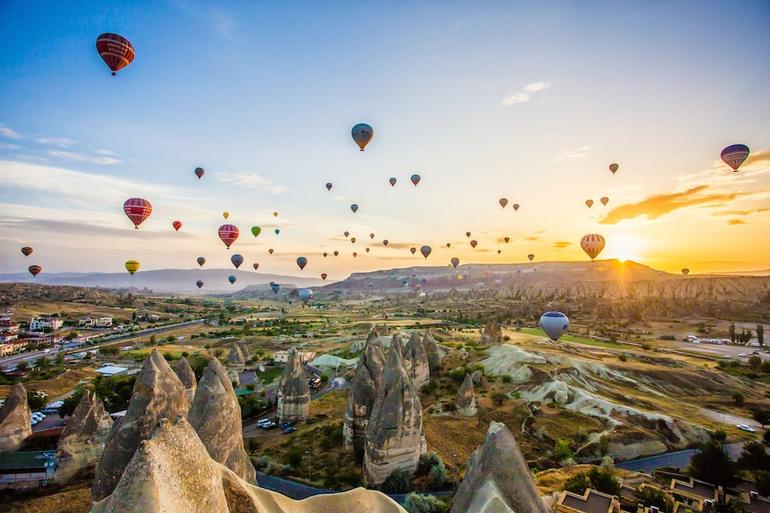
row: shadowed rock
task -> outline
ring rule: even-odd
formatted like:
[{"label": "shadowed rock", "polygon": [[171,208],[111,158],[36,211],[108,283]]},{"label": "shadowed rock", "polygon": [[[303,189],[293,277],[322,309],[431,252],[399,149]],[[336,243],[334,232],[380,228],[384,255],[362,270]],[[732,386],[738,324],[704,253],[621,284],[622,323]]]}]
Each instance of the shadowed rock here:
[{"label": "shadowed rock", "polygon": [[246,359],[250,356],[250,352],[247,345],[242,341],[240,340],[235,342],[235,343],[239,348],[244,358]]},{"label": "shadowed rock", "polygon": [[229,351],[227,361],[227,366],[234,369],[241,370],[245,365],[245,357],[240,346],[237,344],[232,344]]},{"label": "shadowed rock", "polygon": [[94,504],[91,513],[340,513],[406,513],[393,500],[379,492],[359,488],[343,493],[318,495],[301,501],[295,501],[277,493],[256,487],[244,481],[229,469],[211,459],[191,426],[182,417],[172,421],[162,421],[151,439],[142,442],[113,492],[110,496]]},{"label": "shadowed rock", "polygon": [[420,455],[427,450],[422,425],[422,408],[419,395],[403,364],[398,342],[395,338],[388,351],[386,366],[383,376],[383,381],[373,405],[366,433],[367,438],[364,459],[364,469],[366,481],[370,486],[379,485],[394,471],[400,469],[411,473],[416,470]]},{"label": "shadowed rock", "polygon": [[403,360],[404,349],[404,345],[402,339],[399,334],[394,334],[391,339],[390,346],[389,344],[389,349],[394,346],[398,349],[398,351],[401,356],[402,360]]},{"label": "shadowed rock", "polygon": [[191,403],[196,391],[197,381],[194,372],[186,358],[183,357],[172,364],[172,368],[180,379],[185,388],[187,400]]},{"label": "shadowed rock", "polygon": [[430,381],[430,372],[428,358],[423,345],[421,338],[418,333],[413,332],[403,351],[403,357],[405,367],[416,388],[419,390]]},{"label": "shadowed rock", "polygon": [[483,331],[481,335],[481,343],[488,345],[499,345],[503,342],[501,329],[495,319],[491,319],[487,321],[487,322]]},{"label": "shadowed rock", "polygon": [[58,441],[56,452],[56,460],[57,466],[53,481],[59,484],[65,484],[94,468],[104,449],[105,443],[113,424],[111,417],[105,409],[102,401],[95,396],[94,392],[86,389]]},{"label": "shadowed rock", "polygon": [[257,483],[255,470],[244,447],[242,432],[241,410],[229,379],[227,371],[217,359],[213,357],[205,370],[198,387],[188,415],[190,424],[196,431],[211,457],[231,470],[243,479],[251,483]]},{"label": "shadowed rock", "polygon": [[477,412],[477,406],[472,377],[470,374],[466,374],[465,378],[457,393],[455,405],[457,414],[463,416],[475,416]]},{"label": "shadowed rock", "polygon": [[374,342],[375,338],[368,340],[363,352],[360,357],[352,383],[347,405],[343,429],[344,441],[346,447],[361,453],[365,450],[366,431],[373,404],[377,395],[377,391],[381,386],[385,363],[385,356],[380,346]]},{"label": "shadowed rock", "polygon": [[454,497],[451,513],[546,513],[545,507],[541,499],[530,472],[513,436],[504,424],[492,421],[483,444],[472,453],[467,463],[465,476]]},{"label": "shadowed rock", "polygon": [[310,394],[307,382],[307,377],[299,356],[295,349],[290,349],[288,360],[278,383],[277,402],[277,412],[281,422],[294,422],[307,420],[309,416]]},{"label": "shadowed rock", "polygon": [[115,425],[110,433],[101,459],[97,467],[92,492],[93,500],[99,500],[110,494],[117,484],[123,471],[141,442],[150,438],[160,418],[175,418],[180,415],[186,415],[189,405],[185,393],[185,387],[158,350],[153,350],[137,377],[126,414]]},{"label": "shadowed rock", "polygon": [[25,439],[31,435],[31,412],[29,408],[26,389],[21,383],[17,383],[12,387],[10,395],[6,399],[5,403],[0,411],[0,452],[7,451],[13,451],[19,448]]},{"label": "shadowed rock", "polygon": [[429,331],[426,331],[422,339],[422,344],[428,359],[430,372],[433,373],[439,370],[441,366],[442,357],[442,353],[439,351],[437,343]]}]

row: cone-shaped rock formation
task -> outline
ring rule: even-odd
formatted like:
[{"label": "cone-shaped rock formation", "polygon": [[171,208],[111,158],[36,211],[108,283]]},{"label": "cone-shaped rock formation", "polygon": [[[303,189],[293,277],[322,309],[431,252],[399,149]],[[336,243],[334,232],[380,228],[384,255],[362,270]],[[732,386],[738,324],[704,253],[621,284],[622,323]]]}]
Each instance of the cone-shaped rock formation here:
[{"label": "cone-shaped rock formation", "polygon": [[176,361],[171,366],[184,385],[188,401],[191,402],[195,394],[197,382],[194,372],[186,358],[184,357]]},{"label": "cone-shaped rock formation", "polygon": [[377,391],[381,386],[385,363],[385,357],[381,346],[372,340],[368,340],[364,350],[360,357],[351,386],[344,421],[343,431],[345,446],[361,453],[365,450],[366,430],[373,404],[377,395]]},{"label": "cone-shaped rock formation", "polygon": [[6,399],[5,403],[0,411],[0,452],[7,451],[13,451],[19,448],[25,439],[31,435],[31,412],[28,404],[26,388],[21,383],[17,383],[13,387],[10,394]]},{"label": "cone-shaped rock formation", "polygon": [[302,365],[301,360],[295,349],[289,351],[288,359],[278,384],[277,401],[277,412],[281,422],[294,422],[307,420],[309,416],[309,408],[311,399],[305,371]]}]

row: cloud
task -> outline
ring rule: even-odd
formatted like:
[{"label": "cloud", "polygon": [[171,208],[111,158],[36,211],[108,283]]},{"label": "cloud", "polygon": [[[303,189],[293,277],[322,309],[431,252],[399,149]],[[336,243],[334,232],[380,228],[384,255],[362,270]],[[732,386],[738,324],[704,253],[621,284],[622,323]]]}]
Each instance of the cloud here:
[{"label": "cloud", "polygon": [[122,161],[114,157],[108,156],[97,156],[61,150],[48,150],[48,155],[66,160],[80,162],[84,162],[103,165],[112,165],[121,163]]},{"label": "cloud", "polygon": [[729,225],[742,225],[747,223],[743,220],[739,219],[731,219],[727,221],[728,226]]},{"label": "cloud", "polygon": [[276,194],[280,194],[288,189],[284,186],[273,184],[270,180],[260,175],[252,173],[250,174],[244,173],[240,174],[234,173],[218,173],[217,176],[218,180],[224,183],[228,183],[247,188],[264,190]]},{"label": "cloud", "polygon": [[764,149],[751,153],[744,163],[741,169],[745,166],[750,166],[754,164],[766,162],[770,162],[770,150]]},{"label": "cloud", "polygon": [[0,142],[0,149],[11,150],[18,150],[22,148],[18,145],[10,143]]},{"label": "cloud", "polygon": [[534,235],[530,236],[524,237],[524,240],[529,241],[539,241],[541,240],[540,236]]},{"label": "cloud", "polygon": [[41,137],[37,139],[37,142],[41,144],[48,145],[56,146],[62,148],[67,148],[77,144],[76,140],[64,137]]},{"label": "cloud", "polygon": [[622,221],[643,217],[653,220],[680,209],[695,206],[719,206],[724,205],[738,197],[746,195],[750,193],[733,192],[729,193],[701,194],[710,186],[706,185],[699,185],[680,192],[654,195],[635,203],[626,204],[616,207],[600,220],[600,224],[616,224]]},{"label": "cloud", "polygon": [[542,81],[543,82],[534,82],[526,85],[518,92],[502,100],[501,105],[508,106],[528,102],[534,94],[544,91],[550,87],[551,83]]},{"label": "cloud", "polygon": [[730,210],[716,212],[712,215],[719,216],[746,216],[758,213],[762,213],[770,211],[770,208],[758,208],[754,209]]},{"label": "cloud", "polygon": [[559,249],[565,248],[573,244],[571,243],[573,242],[565,241],[556,241],[553,243],[553,247]]},{"label": "cloud", "polygon": [[557,163],[562,163],[560,162],[579,160],[584,158],[589,155],[589,151],[593,146],[589,145],[586,145],[575,148],[569,149],[562,149],[557,155],[554,160]]},{"label": "cloud", "polygon": [[22,135],[10,128],[0,124],[0,136],[7,138],[14,139],[22,139]]},{"label": "cloud", "polygon": [[[131,228],[101,225],[91,220],[84,221],[70,220],[36,219],[16,217],[5,217],[0,220],[0,226],[6,229],[12,229],[21,230],[28,233],[35,233],[39,236],[41,232],[54,233],[57,237],[68,236],[85,236],[96,237],[111,236],[125,238],[127,233],[131,233],[131,236],[143,239],[168,240],[168,231],[152,231],[145,229],[140,232],[127,232]],[[193,238],[191,234],[184,232],[175,232],[173,237],[184,239]]]}]

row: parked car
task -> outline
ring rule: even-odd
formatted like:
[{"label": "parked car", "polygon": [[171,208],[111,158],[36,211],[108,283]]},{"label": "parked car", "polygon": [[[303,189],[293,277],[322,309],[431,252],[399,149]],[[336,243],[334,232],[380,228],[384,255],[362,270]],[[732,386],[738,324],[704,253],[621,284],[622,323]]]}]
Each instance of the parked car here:
[{"label": "parked car", "polygon": [[284,434],[288,434],[292,433],[296,431],[296,428],[293,426],[287,426],[287,427],[282,429],[282,431]]},{"label": "parked car", "polygon": [[735,426],[740,430],[752,433],[755,433],[756,431],[755,429],[745,424],[739,424]]}]

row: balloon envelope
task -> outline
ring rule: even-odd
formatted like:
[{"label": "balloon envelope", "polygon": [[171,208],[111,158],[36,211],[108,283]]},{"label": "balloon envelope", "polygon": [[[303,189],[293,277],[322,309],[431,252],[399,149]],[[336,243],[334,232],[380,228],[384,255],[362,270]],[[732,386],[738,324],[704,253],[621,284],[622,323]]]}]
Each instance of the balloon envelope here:
[{"label": "balloon envelope", "polygon": [[204,174],[205,174],[205,170],[201,167],[197,167],[194,172],[198,179],[201,179]]},{"label": "balloon envelope", "polygon": [[231,275],[229,276],[228,277],[228,281],[232,284],[234,284],[235,283],[237,279],[236,276],[232,275]]},{"label": "balloon envelope", "polygon": [[278,211],[274,211],[273,214],[274,217],[278,217],[279,213]]},{"label": "balloon envelope", "polygon": [[225,211],[224,213],[223,211],[223,215],[222,213],[224,219],[225,219],[229,218],[230,214],[229,212]]},{"label": "balloon envelope", "polygon": [[532,260],[536,257],[535,256],[534,254],[528,254],[528,257],[529,261],[534,261]]},{"label": "balloon envelope", "polygon": [[452,257],[450,261],[453,268],[456,268],[459,264],[460,260],[456,257]]},{"label": "balloon envelope", "polygon": [[505,207],[508,203],[508,199],[503,197],[504,198],[500,198],[498,202],[502,208],[506,208]]},{"label": "balloon envelope", "polygon": [[687,268],[683,268],[681,271],[683,275],[688,275],[690,272],[691,271]]},{"label": "balloon envelope", "polygon": [[197,280],[196,283],[196,285],[199,289],[203,287],[204,283],[202,280]]},{"label": "balloon envelope", "polygon": [[475,248],[477,246],[478,242],[475,240],[471,240],[470,242],[470,246],[471,244],[472,248]]},{"label": "balloon envelope", "polygon": [[518,210],[520,207],[520,205],[516,203],[515,202],[512,206],[515,211],[519,211]]},{"label": "balloon envelope", "polygon": [[395,177],[391,177],[389,180],[390,185],[393,186],[397,183],[397,179]]},{"label": "balloon envelope", "polygon": [[585,202],[585,203],[588,208],[591,208],[594,203],[595,202],[591,199],[587,199]]},{"label": "balloon envelope", "polygon": [[253,226],[251,229],[251,231],[254,236],[255,237],[259,236],[262,230],[261,227],[257,226]]},{"label": "balloon envelope", "polygon": [[431,247],[426,245],[422,245],[420,249],[421,254],[423,255],[426,260],[432,251]]},{"label": "balloon envelope", "polygon": [[466,232],[466,237],[470,238],[469,237],[471,236],[471,232],[467,231],[469,232]]},{"label": "balloon envelope", "polygon": [[239,229],[234,225],[230,224],[226,224],[219,227],[218,232],[220,238],[225,245],[229,249],[232,244],[236,241],[239,235]]},{"label": "balloon envelope", "polygon": [[620,166],[616,163],[613,163],[609,165],[609,170],[614,174],[618,171],[619,167]]},{"label": "balloon envelope", "polygon": [[411,254],[415,254],[417,250],[417,248],[413,247],[411,247],[410,250]]},{"label": "balloon envelope", "polygon": [[117,34],[109,33],[103,33],[96,39],[96,47],[99,54],[105,63],[111,69],[113,77],[120,70],[129,65],[133,60],[135,56],[135,52],[131,43],[125,38]]},{"label": "balloon envelope", "polygon": [[205,264],[206,260],[204,257],[200,256],[198,258],[197,256],[196,262],[197,262],[199,266],[203,266]]},{"label": "balloon envelope", "polygon": [[129,260],[124,263],[126,270],[130,273],[128,274],[132,275],[137,271],[140,269],[140,262],[139,262],[135,260]]},{"label": "balloon envelope", "polygon": [[280,286],[278,283],[274,282],[270,282],[270,287],[273,293],[276,294],[277,294],[280,288]]},{"label": "balloon envelope", "polygon": [[351,134],[354,141],[359,147],[360,151],[364,151],[364,149],[369,143],[372,140],[374,131],[372,127],[365,123],[359,123],[354,126],[351,131]]},{"label": "balloon envelope", "polygon": [[33,253],[33,248],[26,246],[21,248],[21,251],[24,256],[28,256]]},{"label": "balloon envelope", "polygon": [[587,234],[581,238],[581,247],[588,256],[593,260],[601,253],[605,246],[605,240],[603,236],[599,234]]},{"label": "balloon envelope", "polygon": [[275,230],[274,228],[274,233],[277,235],[281,234],[280,233],[280,229],[276,228]]},{"label": "balloon envelope", "polygon": [[233,254],[231,257],[231,261],[235,268],[238,269],[243,262],[244,261],[244,257],[242,255],[238,254]]},{"label": "balloon envelope", "polygon": [[358,209],[359,208],[357,204],[351,204],[350,208],[354,214],[355,213],[356,213]]},{"label": "balloon envelope", "polygon": [[601,203],[606,206],[609,201],[609,198],[605,196],[606,197],[601,197],[600,200]]},{"label": "balloon envelope", "polygon": [[416,187],[418,184],[421,180],[421,178],[419,174],[412,174],[410,178],[411,181]]},{"label": "balloon envelope", "polygon": [[724,148],[721,153],[722,160],[732,168],[735,173],[738,169],[748,157],[750,152],[748,146],[741,144],[734,144]]},{"label": "balloon envelope", "polygon": [[325,186],[328,192],[329,191],[332,189],[333,185],[331,182],[327,182],[325,185]]},{"label": "balloon envelope", "polygon": [[32,265],[28,267],[28,272],[34,277],[38,275],[42,270],[42,267],[38,265]]},{"label": "balloon envelope", "polygon": [[306,304],[312,297],[313,295],[312,289],[304,288],[299,290],[299,297],[302,302]]},{"label": "balloon envelope", "polygon": [[124,202],[124,212],[138,230],[139,225],[151,215],[152,211],[152,206],[150,202],[142,198],[130,198]]},{"label": "balloon envelope", "polygon": [[259,265],[260,264],[255,262],[253,265],[254,270],[258,270],[259,266]]},{"label": "balloon envelope", "polygon": [[172,223],[173,228],[177,231],[182,228],[182,222],[181,222],[177,220]]},{"label": "balloon envelope", "polygon": [[506,237],[508,236],[504,237],[504,239],[505,243],[509,243],[510,241],[510,237]]},{"label": "balloon envelope", "polygon": [[541,316],[539,324],[545,332],[552,340],[557,341],[567,329],[569,325],[569,321],[566,315],[560,312],[552,311],[548,311]]},{"label": "balloon envelope", "polygon": [[339,252],[338,250],[335,250],[333,253],[335,257],[338,256]]},{"label": "balloon envelope", "polygon": [[328,276],[327,273],[321,273],[321,275],[320,275],[322,279],[322,280],[326,280],[327,276]]},{"label": "balloon envelope", "polygon": [[383,245],[386,246],[389,244],[389,241],[386,239],[383,240]]},{"label": "balloon envelope", "polygon": [[304,269],[307,264],[307,258],[302,256],[301,256],[296,259],[296,262],[298,266],[301,270],[305,270]]}]

